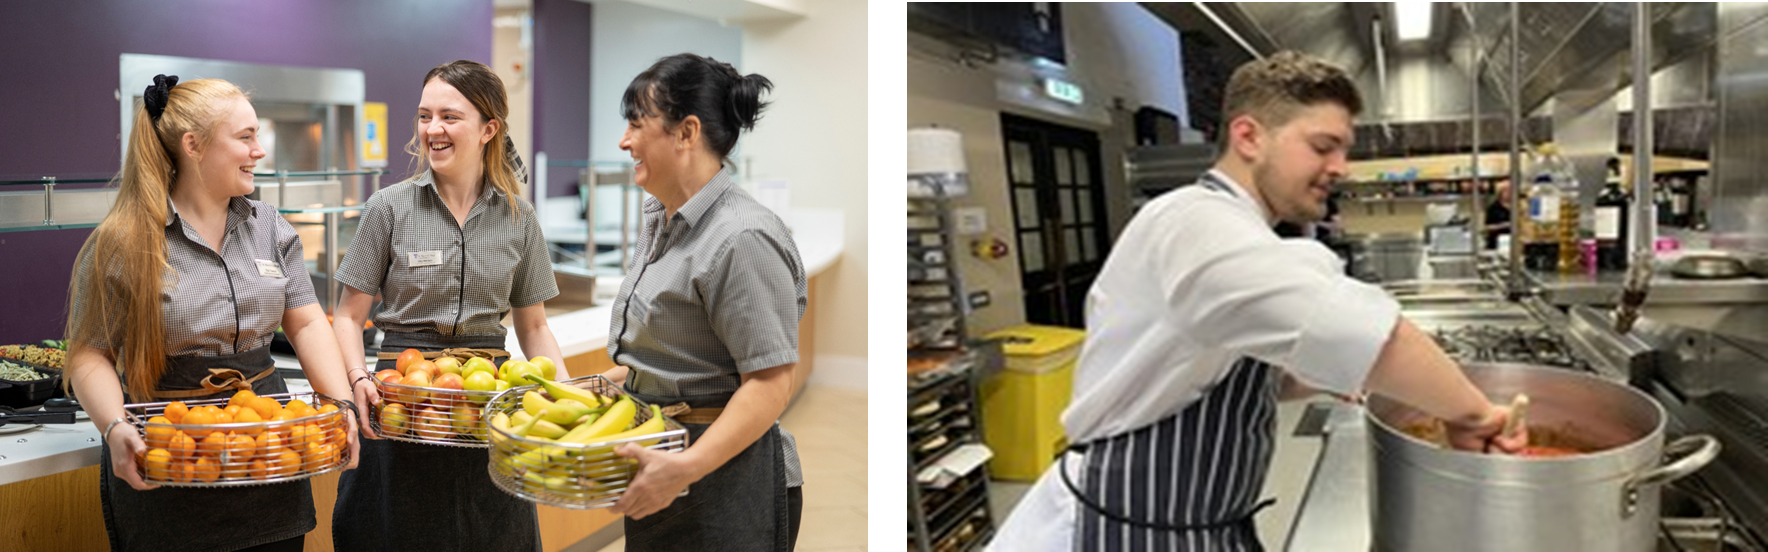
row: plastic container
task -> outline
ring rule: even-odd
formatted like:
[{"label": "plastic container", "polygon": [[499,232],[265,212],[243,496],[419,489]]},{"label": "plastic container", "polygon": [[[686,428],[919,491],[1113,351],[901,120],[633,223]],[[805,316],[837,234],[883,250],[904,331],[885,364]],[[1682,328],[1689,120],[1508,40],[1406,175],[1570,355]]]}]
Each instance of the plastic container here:
[{"label": "plastic container", "polygon": [[1004,340],[1005,369],[982,384],[980,393],[984,420],[984,439],[995,455],[990,462],[991,475],[998,479],[1028,481],[1037,479],[1059,451],[1067,447],[1067,439],[1059,418],[1071,399],[1073,374],[1086,332],[1068,328],[1041,326],[1020,326],[992,333],[988,338]]},{"label": "plastic container", "polygon": [[11,359],[0,359],[21,366],[32,369],[49,377],[37,380],[19,381],[0,379],[0,406],[15,408],[28,408],[37,406],[56,396],[61,382],[62,370]]}]

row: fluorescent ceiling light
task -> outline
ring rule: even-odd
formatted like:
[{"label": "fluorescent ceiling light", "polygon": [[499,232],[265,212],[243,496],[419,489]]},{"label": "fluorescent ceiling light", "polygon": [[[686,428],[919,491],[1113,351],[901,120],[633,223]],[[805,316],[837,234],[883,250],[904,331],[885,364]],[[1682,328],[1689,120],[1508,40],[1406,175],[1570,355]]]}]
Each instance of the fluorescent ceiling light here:
[{"label": "fluorescent ceiling light", "polygon": [[1400,41],[1414,40],[1427,38],[1432,30],[1432,10],[1433,2],[1393,2],[1396,38]]}]

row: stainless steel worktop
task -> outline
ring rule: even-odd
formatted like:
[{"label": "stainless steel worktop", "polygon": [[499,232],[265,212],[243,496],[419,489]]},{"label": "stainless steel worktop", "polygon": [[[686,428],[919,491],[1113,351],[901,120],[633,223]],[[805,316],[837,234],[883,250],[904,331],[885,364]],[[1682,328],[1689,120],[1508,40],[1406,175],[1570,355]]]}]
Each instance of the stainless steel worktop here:
[{"label": "stainless steel worktop", "polygon": [[1350,404],[1333,404],[1324,426],[1323,443],[1308,486],[1292,524],[1284,549],[1290,551],[1325,552],[1365,552],[1370,550],[1370,525],[1368,491],[1368,446],[1362,406]]}]

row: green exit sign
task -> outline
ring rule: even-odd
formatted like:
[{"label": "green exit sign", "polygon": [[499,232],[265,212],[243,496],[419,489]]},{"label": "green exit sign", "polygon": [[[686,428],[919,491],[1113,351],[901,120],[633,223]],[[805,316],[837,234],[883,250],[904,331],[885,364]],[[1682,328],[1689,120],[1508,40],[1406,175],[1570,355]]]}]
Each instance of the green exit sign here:
[{"label": "green exit sign", "polygon": [[1052,78],[1046,78],[1043,83],[1046,94],[1055,99],[1077,105],[1083,103],[1083,93],[1081,88],[1075,84]]}]

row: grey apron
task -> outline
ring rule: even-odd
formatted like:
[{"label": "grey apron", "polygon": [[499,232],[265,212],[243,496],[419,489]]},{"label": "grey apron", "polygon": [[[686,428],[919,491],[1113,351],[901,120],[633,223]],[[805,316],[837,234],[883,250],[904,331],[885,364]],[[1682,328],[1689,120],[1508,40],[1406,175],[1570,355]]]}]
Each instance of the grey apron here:
[{"label": "grey apron", "polygon": [[[1068,451],[1084,455],[1083,488],[1077,488],[1062,466],[1063,481],[1080,504],[1074,549],[1083,551],[1156,550],[1187,551],[1199,550],[1262,551],[1253,518],[1258,511],[1273,504],[1274,500],[1258,501],[1274,448],[1275,416],[1281,378],[1275,368],[1254,359],[1241,357],[1222,380],[1187,408],[1155,423],[1130,432],[1071,446]],[[1238,196],[1239,192],[1207,172],[1198,183],[1215,192]]]},{"label": "grey apron", "polygon": [[[640,520],[623,517],[627,551],[632,552],[694,552],[712,550],[732,552],[785,552],[793,549],[784,459],[779,427],[777,423],[760,438],[717,469],[689,486],[689,494],[675,499],[671,505]],[[628,393],[647,403],[667,405],[683,402],[694,408],[720,408],[726,406],[732,394],[674,397],[657,396],[637,393],[627,388]],[[705,433],[711,424],[682,424],[688,430],[690,447]]]},{"label": "grey apron", "polygon": [[[359,467],[341,475],[333,520],[333,546],[338,551],[442,550],[501,551],[533,551],[541,549],[536,505],[506,493],[493,485],[487,470],[489,459],[487,450],[362,438]],[[426,352],[459,347],[503,349],[505,339],[497,336],[443,336],[432,333],[387,332],[381,347],[386,350],[416,349]],[[396,360],[379,360],[375,371],[394,368]],[[508,357],[492,360],[500,366]]]},{"label": "grey apron", "polygon": [[[310,483],[306,480],[266,485],[213,489],[165,487],[149,491],[137,491],[113,475],[107,443],[101,447],[101,503],[112,550],[142,550],[231,551],[302,536],[317,527]],[[167,370],[155,388],[163,392],[202,389],[201,381],[210,375],[209,368],[231,368],[251,378],[264,370],[274,370],[268,346],[231,355],[207,357],[167,357]],[[253,393],[264,395],[289,392],[282,378],[274,372],[252,384]],[[187,401],[229,397],[237,391],[229,390],[205,397],[180,399]],[[124,402],[158,402],[156,398],[126,398]]]}]

